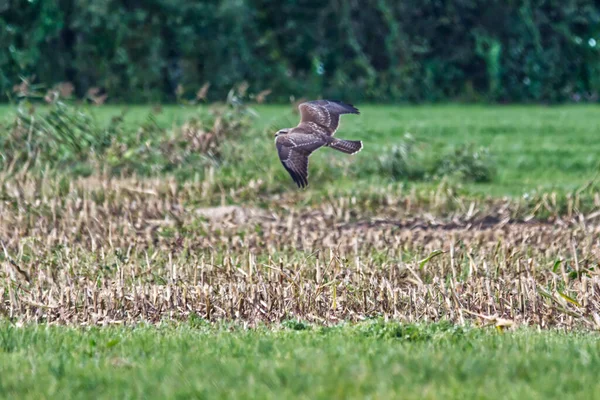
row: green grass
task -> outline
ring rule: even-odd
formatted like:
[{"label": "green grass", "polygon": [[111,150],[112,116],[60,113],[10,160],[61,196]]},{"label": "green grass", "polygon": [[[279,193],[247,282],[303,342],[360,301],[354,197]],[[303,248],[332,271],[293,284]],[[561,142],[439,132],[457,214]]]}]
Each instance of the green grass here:
[{"label": "green grass", "polygon": [[[599,107],[594,105],[578,106],[479,106],[457,105],[431,106],[360,105],[361,116],[343,116],[338,136],[350,139],[362,139],[366,145],[363,151],[353,159],[328,149],[316,152],[311,158],[310,175],[311,190],[349,189],[391,183],[391,176],[377,171],[377,158],[401,141],[405,133],[410,133],[417,141],[424,157],[445,157],[457,146],[471,144],[488,148],[496,173],[491,182],[485,183],[457,182],[470,192],[495,196],[506,195],[519,195],[533,191],[572,191],[587,183],[594,175],[597,169],[600,146],[597,136],[600,129]],[[291,114],[291,106],[255,106],[260,116],[254,121],[254,128],[247,130],[230,152],[229,161],[219,170],[217,178],[228,188],[253,179],[265,179],[272,190],[294,190],[293,183],[280,164],[273,145],[273,134],[278,128],[296,125],[298,116]],[[128,111],[125,125],[133,130],[145,120],[152,108],[141,106],[106,106],[93,109],[98,120],[106,121],[126,107]],[[195,112],[194,108],[167,105],[157,117],[158,124],[165,127],[181,123]],[[348,170],[336,166],[335,161],[350,164],[353,179],[348,179]],[[0,108],[0,116],[8,117],[12,111],[8,105]],[[430,184],[426,182],[415,181],[417,185]]]},{"label": "green grass", "polygon": [[[597,169],[600,146],[597,136],[600,131],[599,106],[473,106],[457,105],[435,106],[382,106],[366,105],[360,106],[361,116],[343,116],[341,128],[337,133],[340,137],[364,140],[365,148],[359,157],[375,157],[395,143],[407,132],[430,146],[426,151],[441,152],[445,147],[471,143],[476,145],[488,147],[496,163],[497,175],[492,183],[469,185],[474,191],[496,195],[519,195],[531,190],[574,190],[592,178]],[[275,120],[282,111],[280,107],[262,107],[263,120]]]},{"label": "green grass", "polygon": [[307,329],[303,324],[289,324],[293,329],[273,330],[261,329],[250,331],[189,325],[133,328],[120,327],[84,329],[40,326],[13,327],[5,325],[0,328],[0,393],[7,398],[306,398],[314,399],[353,398],[507,398],[596,398],[600,390],[600,345],[596,335],[552,332],[542,333],[526,330],[503,334],[471,328],[459,328],[444,324],[420,326],[373,322],[354,326]]}]

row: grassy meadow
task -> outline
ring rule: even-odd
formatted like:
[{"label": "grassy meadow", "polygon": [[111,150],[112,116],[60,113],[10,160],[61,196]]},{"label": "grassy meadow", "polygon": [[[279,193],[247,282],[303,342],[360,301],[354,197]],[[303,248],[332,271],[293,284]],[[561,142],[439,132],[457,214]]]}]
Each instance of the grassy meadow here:
[{"label": "grassy meadow", "polygon": [[[332,188],[350,191],[400,183],[406,185],[429,186],[437,184],[441,178],[454,178],[453,184],[475,194],[498,196],[518,196],[532,192],[573,191],[588,183],[598,170],[597,154],[600,148],[596,135],[600,127],[596,105],[570,106],[512,106],[447,105],[425,106],[383,105],[359,105],[361,115],[345,115],[337,135],[344,138],[364,140],[364,148],[358,157],[348,157],[327,148],[313,154],[309,171],[310,192],[327,190]],[[256,115],[249,116],[248,126],[238,134],[225,165],[220,165],[215,177],[238,188],[246,180],[261,180],[266,192],[288,192],[294,188],[278,160],[273,143],[274,132],[283,127],[295,126],[300,119],[291,106],[251,105]],[[204,113],[208,106],[165,106],[158,110],[143,106],[103,106],[90,109],[95,124],[106,128],[112,118],[123,115],[123,122],[115,134],[130,135],[144,125],[157,136],[168,130]],[[190,171],[192,164],[173,168],[175,175],[191,180],[202,171]],[[14,106],[0,106],[0,119],[10,121],[14,114]],[[460,165],[435,166],[443,157]],[[471,168],[471,174],[460,174],[460,167]],[[148,174],[142,167],[132,172]],[[399,155],[395,148],[407,149]],[[410,166],[397,165],[405,162]]]},{"label": "grassy meadow", "polygon": [[352,157],[323,148],[310,157],[308,189],[298,190],[277,157],[272,137],[277,129],[298,124],[292,106],[216,104],[199,106],[122,106],[78,107],[67,105],[0,107],[0,396],[14,398],[153,397],[250,398],[300,397],[305,398],[421,398],[543,398],[564,397],[593,398],[597,390],[600,315],[598,158],[599,106],[488,106],[454,105],[419,106],[356,104],[362,114],[343,116],[338,137],[363,140],[365,150]]},{"label": "grassy meadow", "polygon": [[425,399],[449,398],[508,399],[535,398],[596,398],[600,388],[597,378],[600,363],[598,339],[593,334],[523,331],[502,335],[480,329],[455,327],[448,324],[406,325],[373,321],[355,326],[323,328],[289,324],[277,330],[262,328],[250,331],[226,326],[211,328],[193,323],[176,326],[109,327],[87,329],[29,326],[22,328],[0,327],[3,342],[0,348],[0,391],[8,398],[81,398],[93,396],[97,398],[262,398],[390,398]]}]

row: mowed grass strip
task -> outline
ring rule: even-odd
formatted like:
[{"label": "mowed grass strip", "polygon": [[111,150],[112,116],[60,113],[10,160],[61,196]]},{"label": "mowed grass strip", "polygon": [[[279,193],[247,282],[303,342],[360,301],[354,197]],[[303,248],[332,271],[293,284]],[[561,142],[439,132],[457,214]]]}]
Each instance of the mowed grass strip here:
[{"label": "mowed grass strip", "polygon": [[65,328],[41,325],[18,328],[5,324],[0,327],[0,393],[7,398],[224,398],[308,398],[312,399],[373,398],[443,399],[451,398],[506,399],[537,398],[596,398],[600,390],[600,342],[595,334],[544,332],[525,330],[504,334],[488,330],[439,324],[433,325],[404,325],[374,321],[330,328],[313,328],[300,323],[286,323],[284,328],[248,330],[232,327],[209,327],[199,319],[189,324],[148,327]]}]

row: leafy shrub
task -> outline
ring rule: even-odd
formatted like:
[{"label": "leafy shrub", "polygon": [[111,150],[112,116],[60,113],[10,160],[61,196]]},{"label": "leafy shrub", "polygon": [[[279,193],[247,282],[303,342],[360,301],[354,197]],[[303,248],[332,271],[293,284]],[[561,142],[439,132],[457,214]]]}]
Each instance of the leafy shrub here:
[{"label": "leafy shrub", "polygon": [[430,146],[417,146],[416,140],[407,134],[404,139],[395,144],[388,150],[379,156],[377,166],[377,174],[396,180],[415,180],[438,179],[446,177],[473,182],[488,182],[493,179],[495,172],[495,163],[487,148],[476,148],[472,145],[462,145],[442,151],[432,151]]},{"label": "leafy shrub", "polygon": [[19,105],[15,119],[8,134],[0,137],[0,165],[13,167],[62,169],[69,166],[76,173],[89,173],[94,164],[98,167],[107,167],[112,174],[130,174],[151,175],[170,172],[179,174],[202,173],[205,167],[219,162],[222,156],[221,147],[225,141],[235,140],[239,134],[248,128],[252,111],[241,102],[239,93],[232,92],[225,103],[215,103],[206,110],[199,109],[197,114],[180,125],[165,129],[158,124],[152,112],[136,130],[124,126],[124,114],[114,117],[106,125],[99,122],[87,108],[60,100],[52,101],[47,109],[38,112],[26,98]]},{"label": "leafy shrub", "polygon": [[168,130],[160,127],[156,122],[155,118],[150,114],[134,135],[130,134],[119,137],[115,137],[106,152],[104,159],[114,172],[130,174],[134,172],[149,175],[161,173],[174,172],[188,174],[193,172],[201,172],[207,166],[217,164],[221,158],[221,145],[228,140],[235,140],[238,135],[248,128],[249,119],[247,114],[240,110],[233,110],[230,105],[213,105],[207,114],[190,118],[181,125]]},{"label": "leafy shrub", "polygon": [[425,174],[425,168],[423,164],[423,155],[416,147],[416,140],[408,134],[403,139],[395,143],[390,149],[379,156],[378,161],[378,169],[380,174],[390,177],[395,180],[400,180],[405,179],[409,180],[414,179],[421,179]]},{"label": "leafy shrub", "polygon": [[487,148],[476,148],[472,145],[463,145],[457,147],[445,154],[439,159],[435,168],[435,174],[439,176],[446,176],[455,177],[461,180],[476,182],[491,182],[495,173],[495,167]]},{"label": "leafy shrub", "polygon": [[61,102],[55,102],[47,112],[42,113],[36,112],[34,107],[27,103],[23,103],[18,107],[16,116],[8,135],[2,139],[0,150],[2,162],[8,165],[20,165],[25,164],[31,167],[36,164],[43,166],[65,166],[88,160],[95,155],[100,154],[109,146],[111,129],[99,126],[88,112],[73,107]]}]

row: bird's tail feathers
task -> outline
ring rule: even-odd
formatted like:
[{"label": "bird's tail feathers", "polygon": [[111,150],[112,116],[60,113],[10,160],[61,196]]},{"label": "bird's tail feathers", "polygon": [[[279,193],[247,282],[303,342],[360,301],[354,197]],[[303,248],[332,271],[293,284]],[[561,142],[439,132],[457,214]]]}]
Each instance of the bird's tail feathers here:
[{"label": "bird's tail feathers", "polygon": [[345,140],[341,139],[337,139],[328,145],[331,147],[339,151],[343,152],[347,154],[354,154],[362,150],[363,145],[361,141]]}]

